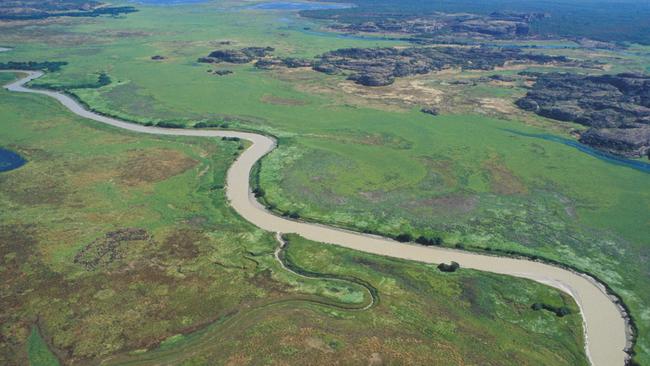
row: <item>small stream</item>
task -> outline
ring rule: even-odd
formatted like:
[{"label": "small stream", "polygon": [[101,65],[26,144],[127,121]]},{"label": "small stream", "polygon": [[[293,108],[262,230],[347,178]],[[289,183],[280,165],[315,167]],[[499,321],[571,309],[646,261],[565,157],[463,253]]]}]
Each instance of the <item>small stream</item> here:
[{"label": "small stream", "polygon": [[605,162],[634,169],[646,173],[650,173],[650,163],[638,160],[635,160],[617,156],[591,147],[574,140],[561,137],[549,134],[540,134],[526,133],[509,129],[502,129],[505,131],[521,136],[536,138],[563,144],[578,149],[578,150]]}]

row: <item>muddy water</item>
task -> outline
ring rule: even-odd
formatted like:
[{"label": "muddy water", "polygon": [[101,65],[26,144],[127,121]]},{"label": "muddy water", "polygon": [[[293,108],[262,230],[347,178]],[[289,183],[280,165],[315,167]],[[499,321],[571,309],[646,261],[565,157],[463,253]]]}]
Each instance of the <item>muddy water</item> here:
[{"label": "muddy water", "polygon": [[625,348],[628,325],[619,308],[606,293],[602,286],[586,276],[554,266],[527,260],[485,255],[435,247],[427,247],[397,242],[383,237],[367,235],[317,224],[295,221],[274,215],[266,210],[253,197],[249,184],[249,175],[254,164],[260,159],[275,148],[276,144],[273,139],[259,134],[233,131],[198,130],[194,129],[166,129],[133,124],[96,114],[86,110],[73,99],[58,92],[28,89],[23,84],[41,76],[42,72],[24,72],[28,76],[5,86],[10,91],[35,93],[46,95],[57,100],[72,112],[82,117],[131,131],[151,134],[208,137],[238,137],[252,142],[251,146],[241,154],[229,170],[227,176],[227,196],[233,208],[245,219],[267,231],[298,234],[308,239],[375,254],[427,263],[458,262],[461,267],[530,279],[559,289],[571,295],[580,307],[584,322],[587,354],[593,365],[600,366],[624,365],[626,358]]}]

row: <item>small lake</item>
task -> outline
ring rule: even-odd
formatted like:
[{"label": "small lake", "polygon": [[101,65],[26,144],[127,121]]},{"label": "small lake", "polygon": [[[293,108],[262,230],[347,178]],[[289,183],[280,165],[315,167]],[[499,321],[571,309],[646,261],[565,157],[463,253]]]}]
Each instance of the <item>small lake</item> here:
[{"label": "small lake", "polygon": [[18,168],[28,162],[18,154],[10,150],[0,148],[0,172],[9,171]]},{"label": "small lake", "polygon": [[302,2],[280,1],[273,2],[266,2],[253,5],[246,7],[246,9],[263,10],[276,10],[291,11],[314,10],[344,9],[354,7],[354,4],[338,3],[322,3]]},{"label": "small lake", "polygon": [[582,152],[606,162],[616,165],[631,168],[646,173],[650,173],[650,163],[638,160],[629,159],[611,154],[591,147],[583,144],[577,141],[549,134],[537,134],[525,133],[509,129],[503,129],[506,131],[521,136],[536,138],[559,143],[575,148]]}]

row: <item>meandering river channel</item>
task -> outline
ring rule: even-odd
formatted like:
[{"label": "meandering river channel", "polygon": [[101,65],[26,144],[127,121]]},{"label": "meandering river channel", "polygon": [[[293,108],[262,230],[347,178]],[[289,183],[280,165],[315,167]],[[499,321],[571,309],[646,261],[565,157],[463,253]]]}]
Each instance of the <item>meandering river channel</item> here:
[{"label": "meandering river channel", "polygon": [[253,196],[249,184],[249,175],[254,164],[277,146],[273,138],[255,133],[222,130],[170,129],[143,126],[104,116],[87,110],[71,97],[59,92],[26,88],[25,84],[43,75],[42,71],[16,71],[27,76],[5,86],[9,91],[42,94],[55,99],[76,115],[119,128],[135,132],[160,135],[208,137],[236,137],[250,141],[252,145],[239,156],[228,171],[226,193],[231,206],[244,218],[262,229],[276,233],[294,233],[314,241],[337,245],[369,253],[433,264],[456,261],[461,267],[530,279],[557,288],[571,295],[580,307],[585,330],[586,353],[594,366],[623,366],[627,358],[625,350],[629,345],[629,325],[624,314],[613,298],[608,295],[604,287],[588,276],[555,266],[529,260],[495,256],[436,247],[428,247],[395,241],[387,238],[344,230],[318,224],[292,220],[278,216],[266,210]]}]

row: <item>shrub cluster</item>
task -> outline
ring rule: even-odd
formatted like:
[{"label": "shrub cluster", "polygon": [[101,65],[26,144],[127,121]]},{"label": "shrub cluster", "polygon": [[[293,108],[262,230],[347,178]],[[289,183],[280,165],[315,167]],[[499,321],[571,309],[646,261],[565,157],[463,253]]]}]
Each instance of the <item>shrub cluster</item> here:
[{"label": "shrub cluster", "polygon": [[550,305],[542,303],[534,303],[531,307],[533,310],[538,311],[543,309],[551,312],[555,313],[556,316],[561,317],[568,315],[571,313],[570,309],[564,306],[560,307],[557,307]]},{"label": "shrub cluster", "polygon": [[229,127],[228,123],[222,122],[200,122],[195,124],[193,127],[196,128],[227,128]]},{"label": "shrub cluster", "polygon": [[67,62],[61,62],[45,61],[41,62],[33,61],[22,62],[11,61],[4,63],[0,63],[0,69],[19,70],[42,70],[50,72],[55,72],[60,70],[62,66],[67,65]]},{"label": "shrub cluster", "polygon": [[441,263],[437,266],[438,269],[443,272],[454,272],[460,268],[460,266],[457,262],[453,261],[452,260],[451,264]]},{"label": "shrub cluster", "polygon": [[161,121],[156,124],[157,127],[166,128],[175,128],[180,129],[185,128],[185,125],[181,123],[171,122],[165,121]]}]

